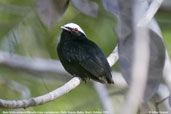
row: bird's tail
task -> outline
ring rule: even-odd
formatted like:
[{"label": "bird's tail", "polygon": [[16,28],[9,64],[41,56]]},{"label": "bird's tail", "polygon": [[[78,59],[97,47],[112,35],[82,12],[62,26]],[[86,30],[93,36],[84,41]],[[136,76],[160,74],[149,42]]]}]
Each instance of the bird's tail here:
[{"label": "bird's tail", "polygon": [[112,76],[103,76],[101,77],[97,78],[99,79],[94,79],[102,83],[110,84],[114,84],[114,82],[112,78]]},{"label": "bird's tail", "polygon": [[109,72],[107,76],[106,74],[106,79],[108,84],[114,84],[114,80],[113,82],[111,71],[110,74]]},{"label": "bird's tail", "polygon": [[106,79],[108,84],[114,84],[114,82],[112,78],[113,77],[107,77]]}]

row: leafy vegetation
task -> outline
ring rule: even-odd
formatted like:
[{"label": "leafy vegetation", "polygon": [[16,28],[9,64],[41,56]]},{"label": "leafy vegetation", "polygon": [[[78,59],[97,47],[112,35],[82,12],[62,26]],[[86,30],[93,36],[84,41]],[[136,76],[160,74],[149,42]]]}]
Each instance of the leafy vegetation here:
[{"label": "leafy vegetation", "polygon": [[[108,13],[101,7],[99,7],[99,12],[96,18],[86,16],[77,10],[70,3],[67,10],[62,18],[54,25],[49,29],[42,23],[39,17],[36,9],[35,0],[0,0],[0,51],[6,51],[12,54],[15,53],[24,56],[45,58],[58,59],[56,52],[56,47],[59,40],[59,36],[61,32],[60,26],[66,23],[70,22],[74,22],[80,25],[85,31],[89,39],[94,41],[101,47],[104,52],[106,56],[112,51],[117,42],[117,38],[115,33],[114,28],[117,24],[115,19],[113,19],[112,15]],[[102,110],[102,107],[99,100],[98,101],[98,96],[90,83],[82,83],[80,86],[71,92],[56,100],[43,105],[37,106],[22,110],[39,111],[47,111],[78,110],[88,110],[92,111],[97,110]],[[0,76],[10,80],[14,80],[22,84],[27,86],[31,91],[31,97],[39,96],[48,92],[60,86],[66,82],[57,80],[57,78],[53,79],[48,79],[49,75],[42,79],[35,75],[28,74],[23,72],[16,72],[11,69],[1,68],[0,66]],[[171,31],[171,15],[169,11],[169,13],[160,11],[156,16],[157,20],[160,24],[165,43],[167,48],[171,57]],[[7,99],[20,99],[19,95],[16,91],[12,90],[5,85],[0,82],[0,98]],[[0,109],[0,111],[9,110],[7,109]],[[117,65],[114,69],[119,69]]]}]

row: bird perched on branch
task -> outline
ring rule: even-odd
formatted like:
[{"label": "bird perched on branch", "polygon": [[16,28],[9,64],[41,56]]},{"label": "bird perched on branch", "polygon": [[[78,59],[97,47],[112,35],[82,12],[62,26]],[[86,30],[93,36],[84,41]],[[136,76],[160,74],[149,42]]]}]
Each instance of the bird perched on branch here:
[{"label": "bird perched on branch", "polygon": [[57,52],[60,60],[65,69],[71,74],[76,77],[81,77],[82,80],[85,81],[92,79],[99,82],[104,83],[112,84],[114,83],[112,79],[111,70],[109,64],[100,48],[93,42],[87,39],[87,37],[84,31],[76,24],[72,23],[69,23],[61,27],[63,30],[61,36],[60,41],[57,48]]}]

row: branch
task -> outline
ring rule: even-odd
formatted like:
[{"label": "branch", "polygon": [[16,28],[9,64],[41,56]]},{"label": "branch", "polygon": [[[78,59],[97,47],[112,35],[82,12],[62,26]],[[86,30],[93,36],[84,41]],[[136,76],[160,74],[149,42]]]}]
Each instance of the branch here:
[{"label": "branch", "polygon": [[73,89],[77,87],[80,84],[81,80],[80,78],[76,77],[73,78],[62,86],[51,92],[49,92],[49,93],[38,97],[22,100],[4,100],[0,99],[0,107],[5,108],[24,108],[37,105],[43,104],[53,100],[69,92]]},{"label": "branch", "polygon": [[150,23],[152,19],[160,7],[163,1],[164,0],[153,0],[148,9],[140,21],[138,21],[138,25],[139,27],[146,26]]},{"label": "branch", "polygon": [[95,82],[93,83],[95,90],[96,88],[96,90],[98,94],[104,109],[104,111],[107,111],[108,113],[109,114],[114,114],[114,110],[112,109],[115,107],[112,107],[112,103],[108,92],[105,85],[97,82]]},{"label": "branch", "polygon": [[127,83],[120,72],[116,72],[112,71],[112,77],[113,75],[112,79],[113,79],[115,83],[114,86],[117,88],[124,88],[128,87],[128,84]]},{"label": "branch", "polygon": [[12,69],[20,71],[24,71],[29,73],[38,74],[45,74],[50,73],[54,74],[60,78],[62,78],[69,79],[71,75],[65,71],[60,62],[55,60],[50,59],[34,58],[25,57],[14,54],[12,54],[12,55],[6,52],[0,51],[0,66],[6,67]]},{"label": "branch", "polygon": [[108,62],[111,68],[116,62],[117,62],[119,58],[118,49],[118,45],[116,45],[116,46],[112,52],[107,58]]}]

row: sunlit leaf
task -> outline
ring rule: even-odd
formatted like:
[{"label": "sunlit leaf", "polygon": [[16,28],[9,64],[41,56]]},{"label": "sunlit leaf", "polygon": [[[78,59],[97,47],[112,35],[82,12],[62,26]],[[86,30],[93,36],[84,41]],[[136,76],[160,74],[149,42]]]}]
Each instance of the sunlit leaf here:
[{"label": "sunlit leaf", "polygon": [[38,13],[40,17],[40,18],[44,24],[48,27],[50,27],[54,24],[57,23],[65,11],[68,6],[69,0],[37,0],[37,7]]},{"label": "sunlit leaf", "polygon": [[97,3],[87,0],[72,0],[72,4],[81,12],[89,16],[96,17],[96,16],[98,12],[98,7]]}]

